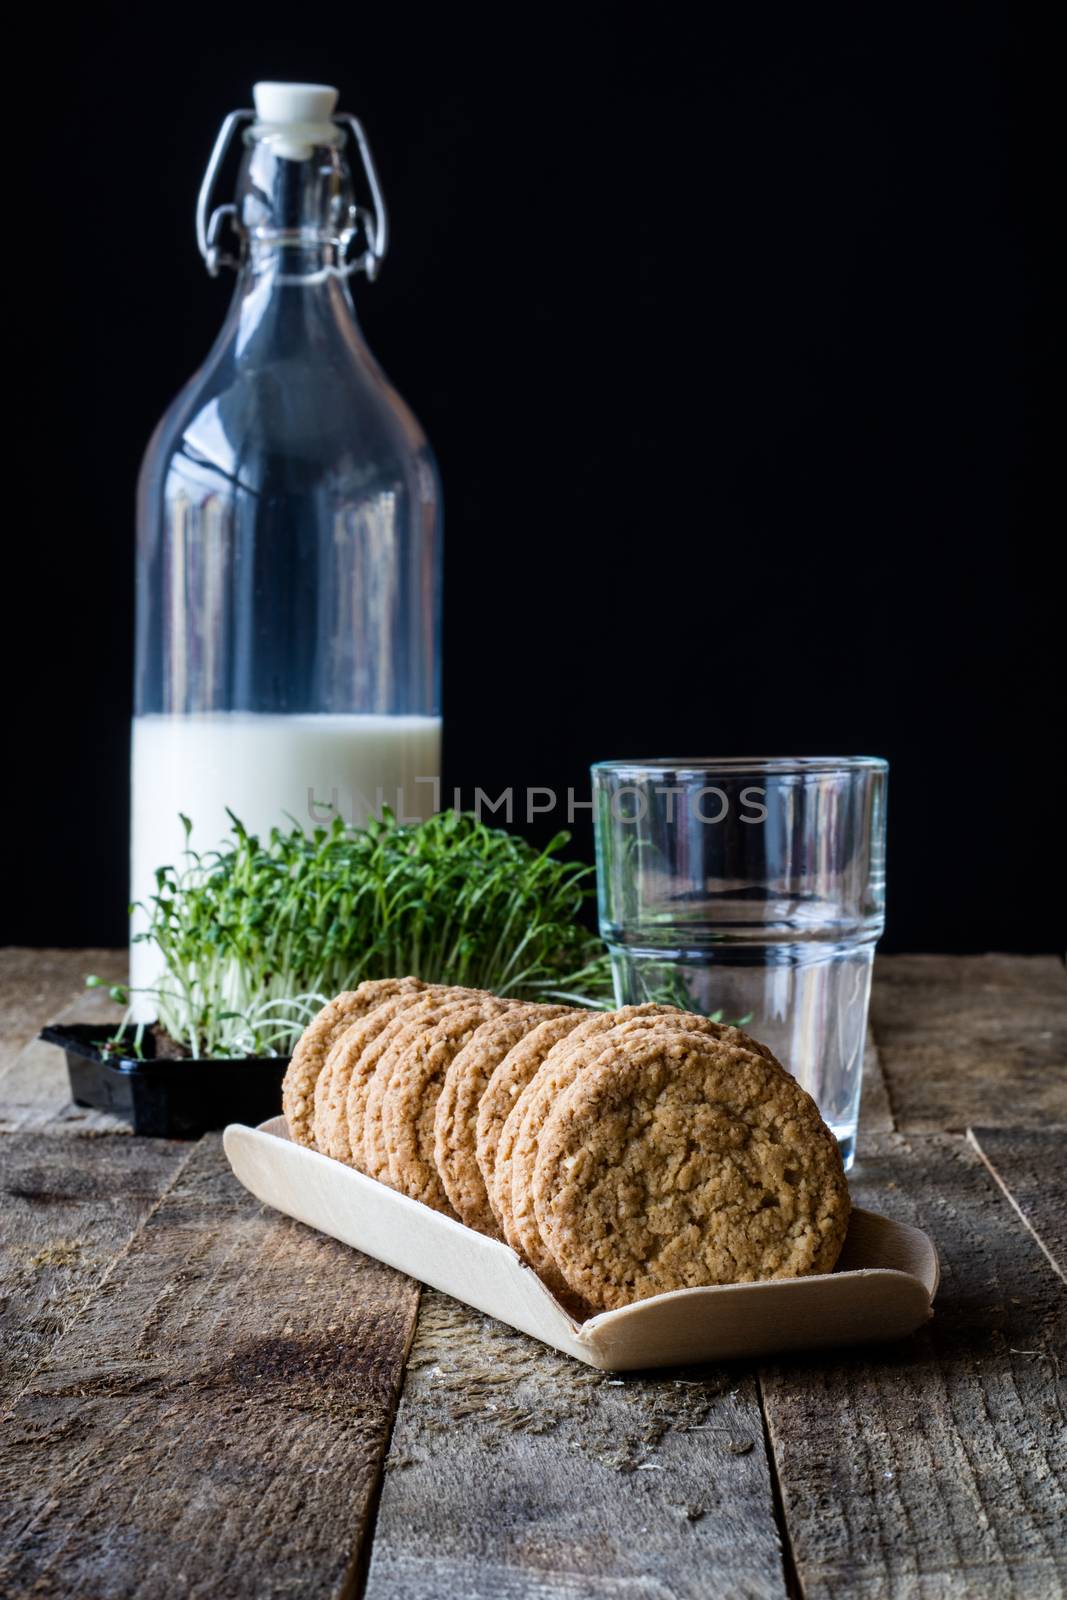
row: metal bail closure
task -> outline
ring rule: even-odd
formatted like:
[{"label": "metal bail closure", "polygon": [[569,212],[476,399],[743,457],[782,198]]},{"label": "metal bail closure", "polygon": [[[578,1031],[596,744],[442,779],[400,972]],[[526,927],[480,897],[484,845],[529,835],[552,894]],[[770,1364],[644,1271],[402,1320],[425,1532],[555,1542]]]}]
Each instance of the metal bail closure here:
[{"label": "metal bail closure", "polygon": [[[237,129],[241,123],[255,121],[256,113],[251,109],[241,109],[228,114],[221,125],[199,190],[196,214],[196,230],[198,247],[210,275],[214,278],[222,266],[238,269],[241,264],[240,256],[225,251],[219,241],[224,224],[228,221],[240,241],[243,237],[236,205],[231,203],[210,209],[218,174]],[[356,144],[370,192],[373,210],[354,204],[350,209],[351,233],[345,242],[346,252],[360,228],[367,242],[362,254],[344,262],[340,269],[347,276],[363,270],[371,282],[375,280],[388,247],[388,217],[379,179],[364,129],[353,114],[338,113],[331,118],[334,123],[349,130]]]},{"label": "metal bail closure", "polygon": [[354,216],[362,225],[367,244],[363,254],[344,266],[345,275],[363,270],[371,282],[375,281],[388,247],[388,217],[379,179],[365,132],[360,121],[352,114],[339,113],[332,118],[335,123],[349,129],[356,144],[369,188],[373,207],[373,213],[362,207],[353,207]]},{"label": "metal bail closure", "polygon": [[218,243],[219,230],[226,218],[230,218],[232,226],[239,232],[236,206],[231,203],[210,211],[212,195],[218,173],[236,129],[242,121],[253,120],[255,113],[250,109],[242,109],[228,114],[221,125],[199,190],[196,215],[196,230],[198,247],[211,277],[217,276],[220,266],[240,267],[239,257],[223,253]]}]

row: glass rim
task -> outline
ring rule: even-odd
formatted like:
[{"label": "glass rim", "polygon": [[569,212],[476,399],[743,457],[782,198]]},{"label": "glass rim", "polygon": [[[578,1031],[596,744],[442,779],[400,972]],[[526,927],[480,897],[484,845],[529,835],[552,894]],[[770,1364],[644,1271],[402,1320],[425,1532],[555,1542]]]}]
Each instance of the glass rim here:
[{"label": "glass rim", "polygon": [[749,774],[788,776],[825,775],[834,773],[887,772],[890,764],[886,758],[863,755],[853,756],[742,756],[613,759],[592,763],[591,774],[612,773],[620,775],[637,775],[667,772],[705,776],[712,774],[732,775]]}]

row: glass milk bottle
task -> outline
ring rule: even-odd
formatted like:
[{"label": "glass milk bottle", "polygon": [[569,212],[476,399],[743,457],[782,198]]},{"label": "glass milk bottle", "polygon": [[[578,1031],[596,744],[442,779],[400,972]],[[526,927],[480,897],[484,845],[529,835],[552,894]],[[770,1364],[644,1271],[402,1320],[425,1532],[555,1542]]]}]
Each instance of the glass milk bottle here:
[{"label": "glass milk bottle", "polygon": [[[160,865],[179,863],[184,840],[180,813],[191,819],[193,848],[213,850],[228,831],[227,810],[260,835],[292,818],[309,827],[339,814],[358,825],[384,804],[411,818],[434,810],[439,764],[440,491],[434,457],[420,427],[375,362],[357,324],[349,283],[357,271],[375,278],[387,245],[386,214],[366,139],[355,117],[334,115],[337,91],[320,85],[258,83],[254,111],[234,112],[224,122],[202,187],[197,235],[209,272],[235,267],[237,288],[215,346],[161,420],[148,447],[139,482],[135,710],[132,746],[132,901],[148,900]],[[234,203],[211,211],[212,192],[228,146],[243,123],[243,150]],[[131,946],[131,982],[141,988],[156,976],[153,946]],[[358,203],[347,154],[350,143],[360,156],[371,208]],[[152,1015],[151,997],[140,997],[138,1013]]]}]

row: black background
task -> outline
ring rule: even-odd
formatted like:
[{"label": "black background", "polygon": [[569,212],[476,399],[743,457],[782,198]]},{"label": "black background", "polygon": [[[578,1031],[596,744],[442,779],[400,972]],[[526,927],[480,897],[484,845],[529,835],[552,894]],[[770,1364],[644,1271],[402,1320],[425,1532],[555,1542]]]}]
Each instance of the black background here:
[{"label": "black background", "polygon": [[134,484],[140,455],[157,416],[208,350],[231,286],[206,278],[192,236],[195,194],[219,122],[261,76],[335,81],[372,136],[393,220],[392,250],[379,284],[356,290],[367,339],[435,443],[446,491],[446,777],[465,786],[582,785],[590,760],[618,755],[861,751],[891,758],[888,949],[1044,949],[1062,944],[1062,790],[1057,763],[1063,596],[1052,575],[1053,284],[1057,281],[1053,52],[998,7],[852,8],[832,20],[816,8],[645,8],[628,24],[622,9],[356,7],[294,10],[256,7],[96,8],[71,25],[43,15],[21,122],[33,159],[6,153],[29,192],[7,231],[19,283],[9,303],[9,342],[26,353],[17,430],[10,415],[6,479],[24,498],[7,525],[6,639],[15,711],[3,939],[33,945],[124,941]]}]

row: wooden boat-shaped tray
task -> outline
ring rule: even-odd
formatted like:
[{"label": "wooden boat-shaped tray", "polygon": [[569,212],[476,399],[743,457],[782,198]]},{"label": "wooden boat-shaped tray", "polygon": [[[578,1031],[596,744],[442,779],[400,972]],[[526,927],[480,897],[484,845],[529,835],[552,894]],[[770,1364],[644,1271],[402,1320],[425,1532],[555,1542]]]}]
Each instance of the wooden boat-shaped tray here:
[{"label": "wooden boat-shaped tray", "polygon": [[937,1254],[924,1232],[864,1210],[854,1209],[844,1250],[833,1274],[757,1283],[689,1289],[661,1295],[576,1323],[512,1249],[289,1139],[285,1118],[278,1116],[255,1128],[233,1124],[224,1131],[225,1152],[239,1181],[262,1202],[393,1267],[593,1367],[611,1372],[652,1368],[904,1337],[930,1318],[938,1280]]}]

